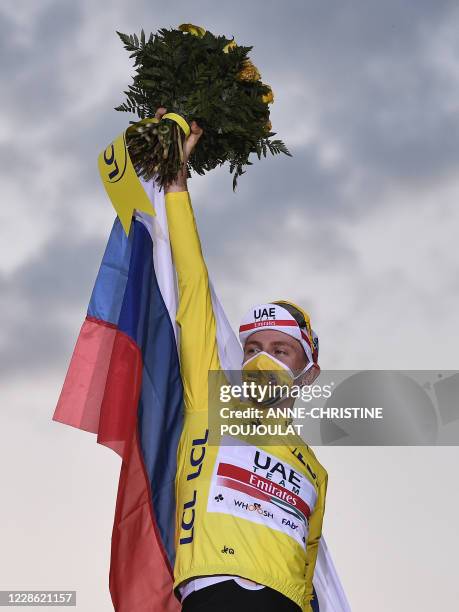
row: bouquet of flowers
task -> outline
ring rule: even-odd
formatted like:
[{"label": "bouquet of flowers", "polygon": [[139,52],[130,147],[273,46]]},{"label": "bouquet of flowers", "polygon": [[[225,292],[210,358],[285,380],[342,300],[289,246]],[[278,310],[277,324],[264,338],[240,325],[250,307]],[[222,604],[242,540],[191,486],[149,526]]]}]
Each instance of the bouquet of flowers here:
[{"label": "bouquet of flowers", "polygon": [[164,107],[176,117],[164,117],[158,122],[129,122],[135,124],[127,132],[127,147],[137,174],[147,180],[154,178],[162,187],[174,179],[183,163],[183,145],[189,124],[194,120],[204,131],[199,144],[190,156],[187,165],[187,176],[193,170],[200,175],[228,161],[233,178],[233,190],[235,190],[238,177],[244,173],[246,166],[253,165],[248,156],[255,152],[259,159],[268,153],[292,155],[282,141],[271,139],[276,133],[271,131],[269,105],[275,100],[270,86],[263,83],[259,72],[247,56],[252,47],[242,46],[223,36],[217,36],[201,27],[183,23],[176,29],[162,29],[146,38],[143,29],[140,36],[117,33],[135,61],[136,72],[133,82],[125,92],[126,100],[114,110],[136,113],[140,120],[154,117],[157,108]]}]

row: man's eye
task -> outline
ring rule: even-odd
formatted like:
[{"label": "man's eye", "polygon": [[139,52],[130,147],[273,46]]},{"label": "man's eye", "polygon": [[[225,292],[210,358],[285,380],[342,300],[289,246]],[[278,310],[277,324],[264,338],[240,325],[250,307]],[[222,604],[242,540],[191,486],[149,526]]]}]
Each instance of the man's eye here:
[{"label": "man's eye", "polygon": [[287,352],[281,349],[277,349],[275,352],[276,354],[280,354],[285,355],[287,354]]}]

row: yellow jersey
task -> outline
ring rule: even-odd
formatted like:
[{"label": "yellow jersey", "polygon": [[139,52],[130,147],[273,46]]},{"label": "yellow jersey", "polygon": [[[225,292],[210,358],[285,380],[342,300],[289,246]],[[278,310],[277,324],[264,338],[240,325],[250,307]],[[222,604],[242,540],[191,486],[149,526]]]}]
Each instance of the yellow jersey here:
[{"label": "yellow jersey", "polygon": [[328,474],[308,446],[298,437],[298,444],[279,446],[255,446],[245,442],[222,438],[219,445],[209,445],[208,410],[208,372],[220,369],[216,329],[207,269],[203,258],[189,192],[168,192],[165,198],[172,254],[178,277],[179,303],[176,319],[180,330],[180,357],[184,396],[184,425],[177,453],[176,496],[176,557],[174,569],[174,589],[191,578],[219,574],[240,576],[275,589],[296,603],[305,612],[309,612],[313,591],[312,582],[322,528]]}]

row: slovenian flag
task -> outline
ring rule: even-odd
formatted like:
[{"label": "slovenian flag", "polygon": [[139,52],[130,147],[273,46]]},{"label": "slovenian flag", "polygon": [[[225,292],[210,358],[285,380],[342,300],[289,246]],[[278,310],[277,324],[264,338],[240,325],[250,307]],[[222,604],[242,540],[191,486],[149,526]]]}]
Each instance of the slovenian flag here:
[{"label": "slovenian flag", "polygon": [[[122,460],[112,537],[109,585],[114,608],[118,612],[177,612],[182,608],[173,593],[176,452],[183,425],[183,400],[175,322],[177,299],[175,276],[169,241],[164,196],[153,181],[141,181],[156,211],[155,217],[136,212],[127,238],[118,217],[114,223],[93,290],[86,317],[80,331],[53,419],[96,434],[98,443],[108,446],[120,455]],[[321,612],[351,612],[323,537],[320,543],[313,584],[317,597],[315,608]],[[238,370],[242,361],[241,347],[211,286],[213,307],[216,319],[220,363],[226,371]]]}]

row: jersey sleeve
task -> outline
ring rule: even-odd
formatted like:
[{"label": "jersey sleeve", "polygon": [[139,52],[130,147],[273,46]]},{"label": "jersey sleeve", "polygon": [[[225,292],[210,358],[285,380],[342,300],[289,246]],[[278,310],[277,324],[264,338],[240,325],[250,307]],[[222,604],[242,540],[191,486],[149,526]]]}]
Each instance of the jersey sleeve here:
[{"label": "jersey sleeve", "polygon": [[165,199],[172,254],[177,273],[179,296],[179,303],[176,318],[180,331],[180,358],[184,392],[185,411],[198,411],[207,410],[208,400],[208,370],[220,370],[216,333],[216,322],[213,310],[207,269],[203,256],[190,196],[188,191],[166,193]]},{"label": "jersey sleeve", "polygon": [[317,558],[320,536],[321,538],[323,520],[325,508],[325,502],[328,479],[327,471],[323,470],[322,478],[318,488],[318,495],[316,504],[309,520],[309,532],[307,541],[306,554],[306,612],[312,612],[311,601],[313,597],[313,578]]}]

